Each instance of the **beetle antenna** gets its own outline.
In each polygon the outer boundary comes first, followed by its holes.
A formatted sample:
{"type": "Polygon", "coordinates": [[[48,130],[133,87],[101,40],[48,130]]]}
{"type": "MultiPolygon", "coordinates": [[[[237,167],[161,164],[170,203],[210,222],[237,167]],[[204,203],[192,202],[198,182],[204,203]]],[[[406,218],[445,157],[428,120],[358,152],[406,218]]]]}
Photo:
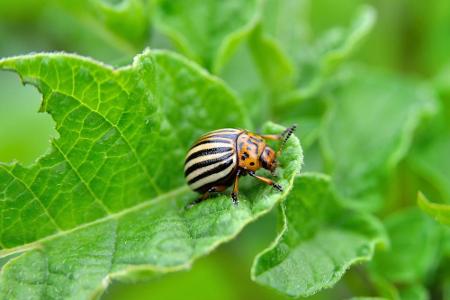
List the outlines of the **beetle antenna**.
{"type": "Polygon", "coordinates": [[[298,125],[294,124],[293,125],[285,129],[281,135],[283,137],[284,137],[282,142],[278,150],[278,155],[280,154],[287,141],[293,133],[298,125]]]}

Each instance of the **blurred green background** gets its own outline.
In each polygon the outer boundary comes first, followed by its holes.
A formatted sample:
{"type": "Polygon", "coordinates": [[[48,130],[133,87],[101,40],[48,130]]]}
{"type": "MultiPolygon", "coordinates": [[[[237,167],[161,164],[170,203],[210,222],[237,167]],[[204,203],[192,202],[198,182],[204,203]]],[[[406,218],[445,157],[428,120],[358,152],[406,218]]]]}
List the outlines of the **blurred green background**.
{"type": "MultiPolygon", "coordinates": [[[[311,40],[335,26],[348,26],[361,4],[370,4],[378,11],[378,20],[373,31],[352,59],[369,65],[427,80],[438,88],[445,110],[450,111],[450,0],[389,0],[371,1],[345,0],[340,1],[326,0],[313,0],[306,6],[311,40]]],[[[9,0],[0,0],[0,57],[43,51],[62,51],[73,52],[92,57],[117,66],[126,64],[146,46],[171,48],[169,43],[143,24],[143,32],[136,33],[136,40],[143,35],[148,35],[150,42],[129,43],[104,31],[98,21],[88,17],[83,10],[74,10],[67,1],[9,0]]],[[[249,275],[250,266],[255,255],[275,238],[276,216],[274,212],[247,227],[239,238],[221,247],[210,255],[197,261],[190,271],[171,274],[148,283],[130,284],[114,284],[102,298],[109,299],[285,299],[285,297],[252,282],[249,275]]],[[[27,165],[48,151],[50,139],[58,136],[50,115],[39,113],[40,95],[36,89],[30,86],[23,86],[16,74],[0,71],[0,161],[7,162],[17,160],[27,165]]],[[[359,267],[355,267],[332,289],[318,294],[314,299],[344,299],[353,295],[375,294],[373,285],[359,267]]],[[[412,193],[422,188],[434,197],[439,195],[427,182],[414,176],[406,165],[400,165],[396,179],[412,193]]],[[[150,4],[148,9],[149,15],[152,9],[150,4]]]]}

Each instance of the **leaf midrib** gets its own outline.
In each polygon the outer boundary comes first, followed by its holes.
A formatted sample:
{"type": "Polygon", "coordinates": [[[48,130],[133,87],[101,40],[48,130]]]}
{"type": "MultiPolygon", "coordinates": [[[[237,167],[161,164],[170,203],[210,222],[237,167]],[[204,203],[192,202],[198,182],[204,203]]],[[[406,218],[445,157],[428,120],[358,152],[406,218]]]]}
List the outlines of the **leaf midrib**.
{"type": "Polygon", "coordinates": [[[110,220],[117,219],[121,217],[130,213],[144,209],[153,205],[161,202],[168,198],[174,197],[185,192],[189,191],[189,187],[186,185],[182,185],[166,193],[161,194],[155,198],[144,201],[136,205],[122,210],[116,213],[109,214],[103,217],[90,222],[88,222],[72,228],[68,230],[60,231],[56,233],[26,244],[11,248],[7,248],[0,250],[0,258],[2,258],[12,254],[26,251],[37,248],[43,243],[72,233],[110,220]]]}

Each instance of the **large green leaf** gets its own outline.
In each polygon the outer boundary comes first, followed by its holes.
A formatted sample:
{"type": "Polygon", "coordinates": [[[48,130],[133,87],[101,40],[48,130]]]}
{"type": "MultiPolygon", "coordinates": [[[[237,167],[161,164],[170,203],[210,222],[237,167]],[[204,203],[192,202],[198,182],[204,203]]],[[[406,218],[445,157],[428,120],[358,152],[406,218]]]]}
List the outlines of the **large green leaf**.
{"type": "Polygon", "coordinates": [[[385,224],[391,243],[391,247],[386,251],[377,253],[371,266],[372,271],[391,282],[399,284],[413,284],[430,277],[439,260],[442,236],[440,227],[422,212],[416,208],[410,208],[392,215],[385,220],[385,224]]]}
{"type": "Polygon", "coordinates": [[[342,195],[353,205],[360,208],[373,210],[381,207],[384,184],[391,171],[404,156],[410,146],[415,130],[423,117],[434,113],[436,109],[436,103],[432,91],[423,84],[398,77],[393,75],[362,68],[352,68],[347,70],[348,77],[336,91],[329,103],[329,110],[327,114],[321,139],[322,144],[329,168],[338,191],[342,195]]]}
{"type": "MultiPolygon", "coordinates": [[[[196,258],[211,251],[221,243],[232,238],[248,223],[269,210],[288,193],[301,164],[302,154],[299,142],[295,137],[290,139],[281,158],[278,181],[285,188],[282,194],[255,181],[244,182],[240,204],[237,208],[232,205],[228,195],[223,195],[187,210],[183,207],[197,196],[188,190],[183,178],[183,158],[192,141],[201,134],[212,129],[229,126],[246,128],[250,126],[240,104],[222,82],[184,59],[168,52],[147,51],[135,58],[133,65],[118,69],[81,57],[62,53],[21,56],[0,60],[0,68],[14,70],[28,83],[35,85],[43,95],[42,110],[51,114],[61,138],[52,141],[52,151],[28,168],[15,164],[0,164],[0,255],[3,259],[0,281],[0,299],[48,299],[59,298],[82,299],[100,295],[112,279],[140,278],[188,267],[196,258]]],[[[280,133],[281,127],[269,123],[266,130],[280,133]]]]}
{"type": "Polygon", "coordinates": [[[231,54],[248,33],[254,26],[259,18],[261,2],[260,0],[241,1],[237,0],[223,1],[208,1],[158,0],[155,11],[155,22],[158,29],[164,34],[169,37],[178,49],[185,55],[211,70],[217,70],[231,54]]]}
{"type": "Polygon", "coordinates": [[[376,245],[386,243],[383,229],[381,223],[372,216],[344,208],[333,191],[331,187],[329,178],[318,174],[305,174],[296,178],[295,186],[286,200],[282,203],[280,215],[283,221],[283,226],[273,245],[263,252],[255,259],[252,271],[252,278],[256,281],[291,296],[304,297],[311,295],[325,288],[331,287],[340,279],[350,266],[371,259],[376,245]]]}

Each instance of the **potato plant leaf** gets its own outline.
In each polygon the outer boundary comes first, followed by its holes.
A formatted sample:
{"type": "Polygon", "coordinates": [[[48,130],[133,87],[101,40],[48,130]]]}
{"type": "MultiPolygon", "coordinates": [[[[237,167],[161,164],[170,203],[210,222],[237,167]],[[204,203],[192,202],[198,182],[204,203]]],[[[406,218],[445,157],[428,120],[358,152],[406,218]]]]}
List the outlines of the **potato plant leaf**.
{"type": "Polygon", "coordinates": [[[429,182],[432,186],[438,190],[440,199],[443,202],[450,203],[450,161],[443,158],[446,158],[450,152],[450,124],[449,119],[442,110],[440,115],[427,126],[424,130],[420,140],[415,144],[408,158],[408,161],[415,170],[429,182]]]}
{"type": "MultiPolygon", "coordinates": [[[[321,130],[321,120],[324,112],[322,108],[323,104],[320,100],[322,99],[321,91],[326,91],[332,89],[338,80],[339,76],[334,76],[351,56],[370,33],[376,19],[376,12],[371,6],[363,6],[354,18],[348,28],[332,28],[324,35],[311,44],[307,42],[305,37],[307,30],[306,25],[299,25],[291,29],[294,33],[284,36],[281,31],[276,39],[283,48],[288,48],[291,60],[296,64],[295,89],[282,95],[272,103],[274,111],[272,120],[282,122],[298,122],[303,146],[305,150],[317,139],[321,130]]],[[[278,4],[272,9],[276,12],[289,10],[298,14],[303,10],[303,15],[306,6],[304,1],[274,1],[278,4]]],[[[290,27],[291,20],[277,20],[278,30],[282,30],[284,22],[290,27]]]]}
{"type": "Polygon", "coordinates": [[[416,283],[427,278],[430,273],[435,267],[439,259],[439,255],[441,247],[441,240],[443,236],[439,225],[425,215],[422,211],[414,207],[403,210],[388,217],[384,222],[391,243],[391,247],[385,251],[378,252],[371,263],[371,270],[385,279],[395,284],[407,285],[416,283]]]}
{"type": "Polygon", "coordinates": [[[439,222],[446,225],[450,225],[450,205],[437,203],[433,203],[428,200],[424,194],[420,193],[418,195],[417,201],[420,208],[439,222]]]}
{"type": "Polygon", "coordinates": [[[424,117],[435,113],[437,104],[432,91],[425,85],[412,81],[405,80],[393,75],[362,68],[360,69],[350,68],[347,79],[333,94],[324,124],[324,129],[321,135],[321,143],[333,180],[338,192],[352,205],[361,209],[370,210],[379,209],[382,205],[382,195],[386,180],[392,170],[408,151],[416,128],[424,117]]]}
{"type": "Polygon", "coordinates": [[[170,38],[173,43],[183,54],[196,61],[210,70],[216,70],[224,64],[224,60],[234,51],[237,46],[254,26],[259,18],[261,2],[260,0],[241,1],[237,0],[223,1],[203,1],[163,0],[157,2],[155,9],[155,23],[157,28],[165,35],[170,38]]]}
{"type": "MultiPolygon", "coordinates": [[[[86,299],[99,296],[113,279],[127,280],[144,278],[189,267],[195,259],[210,252],[220,244],[232,238],[248,223],[267,211],[288,194],[302,161],[302,153],[298,138],[290,138],[280,161],[278,182],[284,187],[284,192],[280,193],[258,182],[247,182],[247,189],[242,190],[239,207],[233,206],[228,195],[222,195],[186,211],[185,204],[198,196],[185,185],[183,174],[183,161],[185,153],[195,138],[209,130],[225,127],[251,127],[239,102],[222,82],[188,61],[169,52],[159,51],[146,51],[136,57],[132,65],[117,69],[83,57],[61,53],[19,56],[0,60],[0,68],[17,72],[25,82],[36,86],[43,95],[42,110],[51,114],[61,137],[52,141],[51,151],[28,168],[16,164],[0,164],[0,252],[1,262],[0,285],[0,299],[86,299]]],[[[284,130],[279,125],[267,124],[266,130],[275,133],[284,130]]]]}
{"type": "Polygon", "coordinates": [[[283,224],[282,228],[272,246],[267,249],[257,256],[252,267],[252,278],[257,282],[271,287],[290,296],[299,297],[307,297],[325,288],[332,287],[353,264],[370,260],[377,244],[385,244],[386,240],[381,223],[375,218],[367,214],[346,209],[333,191],[328,177],[317,174],[305,174],[296,178],[293,189],[281,206],[280,214],[283,224]]]}
{"type": "Polygon", "coordinates": [[[428,291],[423,285],[419,284],[413,284],[413,285],[405,287],[400,291],[400,296],[402,300],[426,300],[430,299],[430,295],[428,291]]]}
{"type": "Polygon", "coordinates": [[[235,52],[226,62],[222,59],[223,65],[216,69],[218,75],[222,78],[235,90],[239,93],[240,97],[244,102],[253,121],[257,124],[262,124],[264,120],[271,119],[272,106],[276,103],[275,95],[281,94],[291,89],[294,83],[294,69],[291,62],[275,40],[266,34],[265,34],[261,23],[259,21],[247,34],[245,40],[238,44],[235,52]]]}
{"type": "Polygon", "coordinates": [[[54,2],[61,6],[66,12],[75,16],[77,20],[89,30],[94,32],[99,36],[125,54],[130,56],[143,49],[150,35],[150,15],[151,11],[149,1],[143,0],[103,1],[105,0],[88,1],[90,0],[72,1],[63,0],[54,2]]]}
{"type": "Polygon", "coordinates": [[[359,46],[370,33],[376,21],[376,12],[371,6],[362,6],[348,28],[332,28],[319,38],[312,44],[303,43],[296,51],[298,53],[291,54],[299,73],[297,75],[297,90],[280,101],[276,106],[289,110],[293,105],[297,105],[306,99],[315,95],[325,87],[336,81],[332,77],[343,63],[357,50],[359,46]]]}
{"type": "MultiPolygon", "coordinates": [[[[258,0],[244,1],[192,1],[188,2],[163,0],[157,3],[155,13],[155,25],[163,35],[168,37],[179,51],[202,65],[225,80],[244,100],[251,117],[258,126],[267,120],[271,120],[271,107],[278,99],[273,99],[274,94],[292,89],[294,81],[294,68],[291,61],[278,41],[274,37],[267,34],[264,22],[264,9],[268,3],[258,0]]],[[[296,45],[299,52],[301,45],[296,45]]]]}
{"type": "Polygon", "coordinates": [[[327,75],[331,74],[338,66],[354,52],[371,31],[376,21],[376,12],[374,8],[370,6],[362,6],[359,10],[352,23],[348,29],[332,29],[318,42],[317,46],[318,53],[322,54],[321,68],[321,72],[327,75]]]}
{"type": "Polygon", "coordinates": [[[285,0],[281,1],[275,0],[265,0],[262,20],[265,31],[280,44],[281,49],[291,57],[295,62],[298,55],[302,55],[304,49],[311,34],[309,20],[309,0],[285,0]]]}

